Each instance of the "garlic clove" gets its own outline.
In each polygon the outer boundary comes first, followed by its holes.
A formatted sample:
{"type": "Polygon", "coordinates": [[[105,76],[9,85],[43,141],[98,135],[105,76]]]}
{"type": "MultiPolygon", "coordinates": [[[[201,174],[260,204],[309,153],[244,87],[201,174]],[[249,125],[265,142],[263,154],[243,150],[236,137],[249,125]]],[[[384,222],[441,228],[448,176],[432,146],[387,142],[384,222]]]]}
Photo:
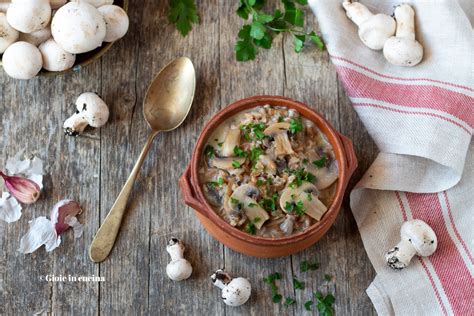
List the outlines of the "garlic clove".
{"type": "Polygon", "coordinates": [[[43,245],[46,247],[46,251],[50,252],[59,246],[61,242],[60,237],[56,233],[54,226],[50,220],[43,216],[44,217],[39,217],[29,222],[30,228],[26,235],[23,236],[20,241],[20,245],[18,251],[25,254],[32,253],[43,245]]]}
{"type": "Polygon", "coordinates": [[[16,199],[11,196],[8,192],[3,192],[2,196],[0,198],[0,220],[2,220],[8,223],[14,222],[18,220],[21,216],[22,215],[21,211],[22,207],[21,206],[16,199]]]}
{"type": "MultiPolygon", "coordinates": [[[[52,223],[56,232],[58,236],[71,227],[75,228],[69,223],[72,223],[77,226],[76,221],[78,220],[74,217],[82,212],[80,205],[76,202],[68,199],[60,201],[54,205],[50,215],[52,223]],[[72,218],[76,219],[75,222],[72,218]]],[[[75,231],[75,237],[76,235],[76,229],[75,231]]]]}
{"type": "Polygon", "coordinates": [[[6,188],[11,194],[14,197],[20,202],[26,204],[31,204],[35,202],[39,199],[40,193],[40,188],[38,184],[31,180],[23,177],[17,176],[9,176],[0,171],[0,176],[4,179],[6,188]]]}

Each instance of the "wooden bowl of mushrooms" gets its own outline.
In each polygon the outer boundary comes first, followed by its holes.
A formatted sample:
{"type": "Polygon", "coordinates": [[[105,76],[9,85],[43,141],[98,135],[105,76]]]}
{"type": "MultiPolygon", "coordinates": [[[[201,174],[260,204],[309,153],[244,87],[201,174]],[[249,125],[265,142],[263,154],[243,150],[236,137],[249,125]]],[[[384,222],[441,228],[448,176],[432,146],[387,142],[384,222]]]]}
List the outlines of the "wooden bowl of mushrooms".
{"type": "Polygon", "coordinates": [[[351,141],[339,133],[320,115],[304,104],[287,98],[275,96],[257,96],[235,102],[216,114],[205,126],[198,139],[191,162],[179,181],[185,203],[195,209],[198,218],[209,233],[225,245],[241,253],[258,257],[279,257],[298,252],[310,246],[320,239],[332,225],[338,214],[349,179],[358,165],[351,141]]]}
{"type": "Polygon", "coordinates": [[[72,71],[76,71],[98,59],[111,48],[114,42],[124,36],[128,30],[129,20],[126,12],[128,8],[128,0],[103,0],[75,0],[71,1],[63,0],[17,0],[13,2],[0,0],[0,27],[5,36],[0,37],[0,44],[1,64],[5,72],[12,78],[25,80],[33,78],[38,75],[57,75],[72,71]]]}

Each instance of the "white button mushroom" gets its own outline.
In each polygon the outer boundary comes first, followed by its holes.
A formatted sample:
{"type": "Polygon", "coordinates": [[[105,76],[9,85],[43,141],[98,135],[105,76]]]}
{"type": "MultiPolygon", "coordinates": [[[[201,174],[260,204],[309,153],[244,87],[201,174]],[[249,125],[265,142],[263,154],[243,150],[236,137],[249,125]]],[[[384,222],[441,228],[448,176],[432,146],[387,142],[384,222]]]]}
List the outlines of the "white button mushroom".
{"type": "Polygon", "coordinates": [[[48,0],[16,0],[9,5],[7,12],[8,23],[14,28],[23,33],[30,33],[41,29],[47,26],[51,18],[51,7],[48,0]]]}
{"type": "Polygon", "coordinates": [[[80,95],[76,101],[76,106],[77,110],[75,114],[70,117],[64,122],[63,127],[66,135],[73,136],[77,136],[83,132],[87,125],[97,128],[103,126],[107,122],[109,115],[109,111],[106,103],[96,94],[91,92],[87,92],[80,95]]]}
{"type": "Polygon", "coordinates": [[[88,3],[92,5],[97,8],[105,5],[109,5],[113,4],[114,0],[71,0],[71,2],[79,2],[88,3]]]}
{"type": "Polygon", "coordinates": [[[52,27],[48,26],[40,30],[30,33],[20,33],[19,40],[28,42],[36,46],[38,46],[52,37],[51,30],[51,28],[52,27]]]}
{"type": "Polygon", "coordinates": [[[74,54],[78,54],[87,52],[101,46],[106,34],[106,27],[105,20],[97,9],[93,6],[87,3],[82,3],[70,2],[59,9],[53,17],[51,26],[53,38],[66,51],[74,54]]]}
{"type": "Polygon", "coordinates": [[[123,37],[126,33],[128,29],[129,25],[129,19],[126,12],[120,7],[115,5],[105,5],[98,8],[99,12],[101,13],[105,20],[106,24],[106,35],[104,39],[105,42],[113,42],[123,37]]]}
{"type": "Polygon", "coordinates": [[[191,276],[192,272],[192,267],[190,263],[183,257],[185,247],[183,242],[176,238],[171,238],[168,244],[166,249],[169,254],[171,258],[171,262],[167,265],[166,270],[168,277],[172,280],[177,281],[181,281],[187,279],[191,276]]]}
{"type": "Polygon", "coordinates": [[[389,267],[398,270],[403,269],[409,265],[411,258],[415,255],[426,257],[432,255],[435,251],[437,247],[437,238],[431,227],[423,221],[415,219],[405,222],[402,226],[400,231],[401,241],[393,248],[386,253],[386,261],[389,267]]]}
{"type": "Polygon", "coordinates": [[[386,42],[383,48],[383,52],[386,59],[391,63],[398,66],[415,66],[423,59],[423,47],[415,38],[415,13],[412,7],[407,4],[401,4],[395,8],[394,16],[397,22],[396,36],[389,38],[386,42]]]}
{"type": "Polygon", "coordinates": [[[0,12],[0,53],[3,53],[7,48],[9,46],[17,40],[18,40],[19,36],[19,32],[13,28],[8,24],[7,19],[5,14],[0,12]]]}
{"type": "Polygon", "coordinates": [[[240,277],[232,279],[229,274],[225,273],[222,269],[218,269],[211,277],[211,280],[214,285],[218,287],[222,290],[221,297],[226,305],[235,307],[242,305],[247,302],[251,294],[251,284],[247,279],[240,277]]]}
{"type": "Polygon", "coordinates": [[[391,17],[385,14],[374,14],[364,5],[358,2],[344,1],[342,5],[346,11],[346,15],[359,27],[358,34],[363,43],[368,47],[374,50],[379,50],[383,48],[386,40],[395,34],[396,26],[395,20],[391,17]]]}
{"type": "Polygon", "coordinates": [[[73,67],[76,57],[75,55],[67,52],[60,47],[53,39],[50,39],[40,45],[39,48],[43,58],[43,68],[49,71],[63,71],[73,67]]]}
{"type": "Polygon", "coordinates": [[[67,0],[51,0],[49,1],[52,9],[55,10],[59,8],[67,3],[67,0]]]}
{"type": "Polygon", "coordinates": [[[24,42],[16,42],[9,46],[5,51],[2,58],[3,67],[6,73],[11,77],[17,79],[30,79],[36,76],[42,68],[42,57],[38,48],[30,43],[24,42]]]}

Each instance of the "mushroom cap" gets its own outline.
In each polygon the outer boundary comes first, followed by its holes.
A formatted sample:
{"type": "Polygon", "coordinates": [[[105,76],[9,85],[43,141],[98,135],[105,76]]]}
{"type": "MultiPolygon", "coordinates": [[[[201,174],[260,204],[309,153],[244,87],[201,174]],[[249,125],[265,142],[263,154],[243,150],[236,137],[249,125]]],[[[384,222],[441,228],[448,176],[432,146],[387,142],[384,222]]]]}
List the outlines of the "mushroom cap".
{"type": "Polygon", "coordinates": [[[0,53],[2,53],[13,43],[19,38],[19,32],[8,24],[7,19],[5,13],[0,12],[0,53]]]}
{"type": "Polygon", "coordinates": [[[80,95],[77,99],[75,104],[78,111],[80,111],[81,115],[87,120],[89,125],[93,127],[100,127],[104,125],[107,121],[109,116],[109,110],[105,102],[96,94],[92,92],[85,92],[80,95]]]}
{"type": "Polygon", "coordinates": [[[76,57],[75,55],[67,52],[60,47],[53,39],[50,39],[40,45],[39,49],[42,55],[43,61],[43,68],[49,71],[62,71],[70,68],[74,65],[76,57]]]}
{"type": "Polygon", "coordinates": [[[227,132],[224,142],[223,141],[221,152],[222,156],[227,157],[235,156],[234,151],[235,147],[240,145],[240,140],[241,134],[240,129],[235,128],[235,129],[230,128],[227,132]]]}
{"type": "Polygon", "coordinates": [[[20,33],[19,40],[28,42],[36,46],[38,46],[52,37],[51,30],[51,28],[52,27],[48,26],[40,30],[29,33],[20,33]]]}
{"type": "Polygon", "coordinates": [[[247,279],[240,277],[235,278],[222,289],[221,297],[225,304],[234,307],[242,305],[247,302],[250,296],[251,292],[251,284],[247,279]]]}
{"type": "Polygon", "coordinates": [[[319,221],[323,215],[327,211],[327,207],[318,199],[319,192],[315,185],[309,182],[304,182],[298,187],[294,188],[288,187],[283,190],[280,197],[280,206],[286,213],[286,204],[289,203],[291,204],[301,202],[303,204],[303,208],[306,214],[319,221]]]}
{"type": "Polygon", "coordinates": [[[121,7],[114,5],[105,5],[98,8],[99,12],[101,13],[105,20],[106,24],[106,34],[104,40],[106,42],[113,42],[121,38],[126,34],[129,27],[129,19],[127,14],[121,7]]]}
{"type": "Polygon", "coordinates": [[[109,5],[113,4],[114,0],[71,0],[71,2],[87,3],[92,5],[97,8],[105,5],[109,5]]]}
{"type": "Polygon", "coordinates": [[[401,228],[400,233],[402,239],[410,242],[416,250],[418,255],[423,256],[428,256],[432,255],[435,251],[437,247],[437,237],[435,233],[431,227],[422,220],[414,219],[416,220],[411,220],[404,223],[401,228]]]}
{"type": "Polygon", "coordinates": [[[51,8],[49,0],[14,0],[7,9],[7,18],[10,25],[17,30],[24,33],[30,33],[41,29],[47,26],[51,18],[51,8]]]}
{"type": "Polygon", "coordinates": [[[244,184],[235,189],[227,203],[225,207],[235,212],[240,212],[242,208],[245,214],[254,224],[259,230],[268,218],[269,220],[269,215],[256,201],[260,194],[259,189],[253,185],[249,184],[244,184]],[[233,203],[233,199],[237,200],[239,203],[233,203]],[[255,220],[258,218],[260,220],[255,220]]]}
{"type": "Polygon", "coordinates": [[[383,53],[386,59],[391,63],[398,66],[415,66],[422,60],[423,56],[423,48],[421,44],[417,41],[409,38],[401,37],[397,37],[393,36],[388,39],[385,43],[383,49],[383,53]]]}
{"type": "Polygon", "coordinates": [[[360,25],[359,28],[358,33],[361,40],[366,46],[374,50],[381,50],[388,39],[395,34],[396,28],[396,24],[395,19],[385,14],[376,14],[371,17],[360,25]]]}
{"type": "Polygon", "coordinates": [[[106,34],[106,24],[104,19],[100,12],[93,6],[87,3],[70,2],[63,6],[57,11],[52,20],[51,26],[53,38],[65,51],[76,54],[84,53],[93,50],[98,47],[101,46],[106,34]]]}
{"type": "Polygon", "coordinates": [[[183,258],[179,258],[181,259],[174,260],[169,263],[166,267],[166,272],[168,276],[171,280],[177,281],[181,281],[186,279],[190,277],[192,273],[192,267],[190,263],[185,259],[183,258]]]}
{"type": "Polygon", "coordinates": [[[17,79],[30,79],[36,76],[42,68],[42,55],[37,47],[29,43],[21,41],[11,44],[5,51],[2,58],[3,67],[6,73],[11,77],[17,79]]]}
{"type": "Polygon", "coordinates": [[[220,157],[214,156],[211,161],[211,166],[216,168],[225,170],[236,169],[233,165],[234,162],[237,162],[240,166],[244,164],[246,159],[245,157],[220,157]]]}

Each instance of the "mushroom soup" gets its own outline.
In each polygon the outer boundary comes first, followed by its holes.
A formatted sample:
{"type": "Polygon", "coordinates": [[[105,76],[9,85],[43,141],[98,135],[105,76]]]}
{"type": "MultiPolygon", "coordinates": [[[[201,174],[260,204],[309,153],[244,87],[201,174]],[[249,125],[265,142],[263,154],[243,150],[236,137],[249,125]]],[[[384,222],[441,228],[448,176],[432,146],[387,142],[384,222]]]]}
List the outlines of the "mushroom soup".
{"type": "Polygon", "coordinates": [[[250,234],[273,238],[288,236],[303,231],[320,219],[333,202],[339,172],[333,149],[326,137],[311,121],[303,117],[294,109],[265,105],[241,112],[228,119],[213,132],[207,141],[200,163],[199,178],[205,197],[218,215],[231,225],[250,234]]]}

